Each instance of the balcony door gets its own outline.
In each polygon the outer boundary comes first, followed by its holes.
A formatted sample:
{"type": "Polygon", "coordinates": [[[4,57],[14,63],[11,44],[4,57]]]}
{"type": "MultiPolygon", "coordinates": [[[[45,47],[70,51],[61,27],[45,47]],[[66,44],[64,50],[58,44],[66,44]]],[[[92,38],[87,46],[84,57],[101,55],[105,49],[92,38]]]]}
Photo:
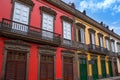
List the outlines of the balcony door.
{"type": "Polygon", "coordinates": [[[80,80],[88,80],[87,77],[88,77],[87,72],[87,62],[86,58],[80,58],[80,64],[79,62],[80,69],[79,67],[80,73],[80,80]]]}
{"type": "Polygon", "coordinates": [[[17,21],[15,22],[13,22],[12,25],[12,29],[16,31],[21,32],[22,31],[23,32],[27,32],[28,30],[28,26],[27,26],[29,22],[29,14],[30,8],[27,6],[17,2],[15,2],[13,16],[13,21],[17,21]],[[18,22],[20,23],[15,23],[18,22]],[[23,24],[18,24],[21,23],[23,24]],[[24,25],[25,24],[27,25],[24,25]]]}
{"type": "Polygon", "coordinates": [[[97,65],[97,59],[93,59],[92,66],[92,70],[93,80],[97,80],[98,78],[98,65],[97,67],[98,63],[97,65]]]}
{"type": "Polygon", "coordinates": [[[43,15],[42,28],[43,29],[42,34],[42,38],[48,39],[51,40],[53,39],[53,30],[54,32],[53,28],[54,30],[53,25],[54,17],[53,16],[49,14],[44,12],[43,15]]]}
{"type": "Polygon", "coordinates": [[[26,68],[27,58],[27,54],[24,52],[12,51],[8,51],[7,53],[7,57],[5,71],[5,80],[26,80],[26,68]]]}
{"type": "Polygon", "coordinates": [[[102,72],[102,77],[105,78],[106,78],[106,67],[105,60],[101,60],[101,64],[102,72]]]}
{"type": "Polygon", "coordinates": [[[63,68],[64,72],[63,73],[64,79],[62,80],[73,80],[73,58],[71,57],[64,57],[63,62],[64,67],[63,68]]]}
{"type": "Polygon", "coordinates": [[[90,34],[90,38],[91,48],[94,49],[95,49],[95,34],[91,32],[90,34]]]}
{"type": "Polygon", "coordinates": [[[52,55],[41,55],[40,60],[40,80],[54,80],[54,56],[52,55]]]}

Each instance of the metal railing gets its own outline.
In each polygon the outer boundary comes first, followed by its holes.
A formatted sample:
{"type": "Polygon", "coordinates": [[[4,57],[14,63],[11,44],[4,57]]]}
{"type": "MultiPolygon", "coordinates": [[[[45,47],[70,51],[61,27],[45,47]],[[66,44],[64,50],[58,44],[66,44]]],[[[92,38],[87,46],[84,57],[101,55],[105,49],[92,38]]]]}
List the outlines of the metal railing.
{"type": "Polygon", "coordinates": [[[89,44],[88,46],[88,50],[93,52],[105,54],[109,53],[109,52],[107,48],[101,47],[97,45],[93,44],[89,44]]]}
{"type": "Polygon", "coordinates": [[[0,26],[1,30],[1,31],[11,33],[20,35],[25,36],[31,38],[33,38],[37,40],[42,40],[44,43],[44,41],[51,42],[56,44],[60,44],[61,43],[61,39],[60,34],[59,34],[49,31],[43,29],[28,25],[18,22],[3,18],[1,24],[1,28],[0,26]]]}

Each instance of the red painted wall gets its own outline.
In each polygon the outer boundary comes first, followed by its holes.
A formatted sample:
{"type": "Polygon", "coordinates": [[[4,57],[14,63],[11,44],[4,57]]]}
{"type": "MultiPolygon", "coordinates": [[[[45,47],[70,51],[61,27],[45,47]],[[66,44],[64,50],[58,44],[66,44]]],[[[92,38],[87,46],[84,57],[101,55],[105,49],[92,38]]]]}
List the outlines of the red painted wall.
{"type": "MultiPolygon", "coordinates": [[[[41,6],[45,6],[50,8],[55,11],[56,11],[57,15],[56,14],[55,27],[55,32],[61,34],[62,37],[62,24],[61,19],[60,17],[64,15],[65,16],[70,17],[68,18],[73,18],[73,16],[66,12],[62,10],[61,10],[54,6],[49,4],[48,2],[47,4],[44,0],[42,1],[43,0],[36,1],[38,0],[33,0],[34,4],[35,4],[31,12],[30,21],[30,25],[40,28],[41,24],[41,16],[39,7],[41,6]]],[[[38,80],[38,50],[37,46],[39,45],[36,44],[31,44],[29,60],[28,78],[30,80],[38,80]]],[[[0,22],[2,18],[4,18],[11,19],[12,5],[14,5],[10,2],[13,0],[0,0],[0,22]]],[[[62,78],[62,55],[61,55],[62,53],[61,52],[62,48],[57,48],[56,55],[56,78],[62,78]]],[[[4,44],[2,38],[0,40],[0,46],[3,46],[1,47],[0,48],[0,74],[1,76],[2,67],[2,63],[1,63],[3,60],[3,54],[2,56],[3,48],[4,44]]],[[[72,29],[72,38],[74,38],[73,26],[72,29]]]]}
{"type": "Polygon", "coordinates": [[[29,65],[28,72],[28,80],[38,80],[38,47],[37,49],[38,45],[34,44],[31,44],[30,52],[29,59],[29,63],[28,67],[29,65]]]}
{"type": "Polygon", "coordinates": [[[3,56],[4,48],[4,39],[2,38],[0,38],[0,78],[1,80],[2,72],[2,68],[3,64],[2,66],[3,62],[3,60],[4,54],[3,56]]]}
{"type": "Polygon", "coordinates": [[[2,18],[6,18],[10,19],[12,7],[11,8],[12,4],[11,6],[11,0],[0,0],[0,22],[2,18]]]}

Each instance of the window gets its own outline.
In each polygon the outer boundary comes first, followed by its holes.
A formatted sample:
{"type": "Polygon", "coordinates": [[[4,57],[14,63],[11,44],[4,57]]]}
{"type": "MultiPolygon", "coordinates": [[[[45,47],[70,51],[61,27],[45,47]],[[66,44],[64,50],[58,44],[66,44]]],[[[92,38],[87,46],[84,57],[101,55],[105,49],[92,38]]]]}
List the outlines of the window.
{"type": "Polygon", "coordinates": [[[71,40],[71,24],[65,21],[63,21],[63,38],[69,40],[71,40]]]}
{"type": "Polygon", "coordinates": [[[99,46],[102,47],[103,47],[103,37],[101,36],[99,36],[99,46]]]}
{"type": "Polygon", "coordinates": [[[72,40],[71,42],[72,38],[72,24],[73,20],[65,16],[61,16],[63,27],[63,43],[66,44],[71,45],[72,44],[72,40]]]}
{"type": "Polygon", "coordinates": [[[79,37],[79,42],[84,43],[85,43],[85,36],[84,38],[85,34],[84,29],[82,28],[80,28],[78,33],[79,37]]]}
{"type": "Polygon", "coordinates": [[[85,43],[85,26],[84,25],[80,23],[76,23],[76,25],[78,29],[78,39],[80,43],[85,43]]]}
{"type": "Polygon", "coordinates": [[[43,6],[39,8],[42,14],[42,20],[41,18],[42,22],[42,30],[43,28],[42,33],[42,38],[49,39],[49,40],[53,40],[54,32],[53,34],[54,30],[54,24],[55,18],[57,14],[54,10],[51,9],[44,6],[43,6]]]}
{"type": "Polygon", "coordinates": [[[20,24],[13,22],[12,25],[12,29],[20,31],[27,32],[28,30],[28,26],[27,26],[29,22],[29,16],[30,8],[27,6],[17,2],[15,2],[14,10],[13,15],[13,21],[20,22],[18,23],[22,23],[24,24],[20,24]],[[25,24],[27,25],[22,25],[25,24]]]}
{"type": "Polygon", "coordinates": [[[117,43],[117,47],[118,51],[116,52],[120,52],[120,43],[118,41],[117,43]]]}
{"type": "Polygon", "coordinates": [[[54,32],[53,27],[53,23],[54,17],[51,15],[44,12],[43,14],[43,18],[42,21],[43,19],[42,24],[42,29],[46,31],[43,31],[42,33],[43,38],[44,37],[51,38],[52,40],[53,36],[53,30],[54,32]]]}
{"type": "Polygon", "coordinates": [[[103,46],[104,48],[103,43],[103,34],[99,33],[98,32],[98,37],[99,43],[100,51],[103,51],[103,46]]]}
{"type": "Polygon", "coordinates": [[[94,45],[95,43],[95,34],[94,33],[90,33],[90,43],[94,45]]]}
{"type": "Polygon", "coordinates": [[[115,44],[114,40],[111,40],[111,48],[112,52],[115,52],[115,44]]]}
{"type": "Polygon", "coordinates": [[[95,49],[95,30],[94,30],[90,28],[87,30],[89,30],[90,40],[90,45],[92,49],[95,49]]]}
{"type": "Polygon", "coordinates": [[[107,38],[106,41],[106,46],[107,50],[110,50],[109,44],[109,40],[107,38]]]}

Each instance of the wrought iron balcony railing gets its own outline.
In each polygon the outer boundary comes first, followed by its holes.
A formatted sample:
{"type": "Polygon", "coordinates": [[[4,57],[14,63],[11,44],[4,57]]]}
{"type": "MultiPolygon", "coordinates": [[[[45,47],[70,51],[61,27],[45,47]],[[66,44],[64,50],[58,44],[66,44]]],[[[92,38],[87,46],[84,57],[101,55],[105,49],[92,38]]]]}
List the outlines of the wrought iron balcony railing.
{"type": "Polygon", "coordinates": [[[63,47],[72,49],[76,49],[76,46],[74,41],[66,39],[63,39],[61,45],[63,47]]]}
{"type": "Polygon", "coordinates": [[[67,39],[63,39],[63,41],[61,45],[61,46],[73,49],[78,50],[87,51],[88,48],[86,44],[73,41],[67,39]]]}
{"type": "Polygon", "coordinates": [[[87,51],[88,51],[88,46],[84,43],[76,42],[76,47],[78,50],[87,51]]]}
{"type": "Polygon", "coordinates": [[[88,51],[90,52],[102,54],[108,54],[110,52],[106,49],[108,48],[101,47],[93,44],[89,44],[88,47],[88,51]]]}
{"type": "Polygon", "coordinates": [[[57,46],[61,44],[61,39],[60,34],[59,34],[45,30],[43,30],[43,29],[31,26],[25,24],[10,20],[6,19],[2,19],[1,25],[0,27],[1,33],[3,36],[19,39],[26,40],[38,43],[47,44],[53,45],[57,46]]]}

